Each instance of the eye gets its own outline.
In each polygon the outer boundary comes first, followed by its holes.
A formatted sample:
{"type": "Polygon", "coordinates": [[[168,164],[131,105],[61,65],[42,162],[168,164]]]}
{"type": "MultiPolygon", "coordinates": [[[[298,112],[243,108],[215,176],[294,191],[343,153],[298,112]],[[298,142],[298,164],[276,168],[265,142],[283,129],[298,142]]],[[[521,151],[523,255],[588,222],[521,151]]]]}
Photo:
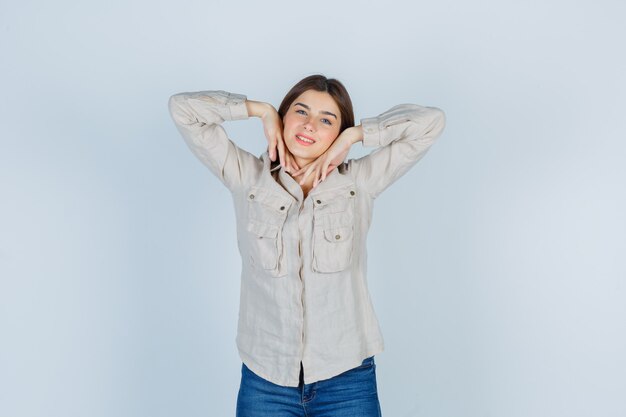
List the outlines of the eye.
{"type": "Polygon", "coordinates": [[[297,108],[296,112],[303,112],[300,114],[306,114],[306,112],[304,110],[298,109],[297,108]]]}
{"type": "Polygon", "coordinates": [[[329,119],[323,118],[325,119],[321,119],[324,121],[325,120],[326,121],[328,125],[332,125],[332,124],[329,119]]]}

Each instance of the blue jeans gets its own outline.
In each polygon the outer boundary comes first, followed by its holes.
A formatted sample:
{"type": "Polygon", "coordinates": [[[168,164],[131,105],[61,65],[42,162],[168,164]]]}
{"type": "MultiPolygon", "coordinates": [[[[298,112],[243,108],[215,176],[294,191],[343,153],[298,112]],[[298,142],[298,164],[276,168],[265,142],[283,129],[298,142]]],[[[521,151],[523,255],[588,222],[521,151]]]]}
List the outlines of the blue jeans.
{"type": "Polygon", "coordinates": [[[237,400],[236,417],[297,417],[382,417],[377,390],[374,355],[363,361],[361,365],[329,379],[307,384],[303,384],[303,370],[301,366],[299,387],[289,387],[277,385],[262,378],[251,371],[246,365],[242,363],[241,382],[237,400]]]}

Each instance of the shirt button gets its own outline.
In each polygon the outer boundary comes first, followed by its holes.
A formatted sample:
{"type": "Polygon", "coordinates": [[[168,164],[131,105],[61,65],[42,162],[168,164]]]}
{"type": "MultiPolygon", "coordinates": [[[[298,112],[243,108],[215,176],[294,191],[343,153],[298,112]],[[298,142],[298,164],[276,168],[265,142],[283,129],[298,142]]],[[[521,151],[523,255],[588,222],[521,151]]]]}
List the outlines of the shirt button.
{"type": "Polygon", "coordinates": [[[250,199],[254,199],[255,198],[254,194],[250,194],[249,197],[250,199]]]}
{"type": "Polygon", "coordinates": [[[317,205],[318,204],[321,204],[321,200],[316,200],[317,205]]]}
{"type": "Polygon", "coordinates": [[[354,191],[350,191],[350,195],[354,196],[355,194],[355,192],[354,191]]]}
{"type": "Polygon", "coordinates": [[[342,237],[338,234],[336,236],[335,234],[335,239],[338,240],[342,237]]]}
{"type": "Polygon", "coordinates": [[[285,208],[285,206],[281,206],[280,209],[280,210],[284,210],[285,208]]]}

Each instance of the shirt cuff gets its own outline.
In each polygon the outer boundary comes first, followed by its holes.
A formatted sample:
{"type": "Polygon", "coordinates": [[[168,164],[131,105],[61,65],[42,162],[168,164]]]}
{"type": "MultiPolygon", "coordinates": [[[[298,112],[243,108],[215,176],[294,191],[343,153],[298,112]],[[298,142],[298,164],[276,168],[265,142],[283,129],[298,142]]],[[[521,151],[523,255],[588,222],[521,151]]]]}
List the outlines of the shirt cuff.
{"type": "Polygon", "coordinates": [[[378,117],[370,117],[368,118],[363,118],[359,121],[362,127],[363,133],[362,145],[365,147],[376,147],[381,145],[380,129],[378,117]]]}
{"type": "Polygon", "coordinates": [[[247,96],[243,94],[229,93],[228,96],[227,104],[230,114],[230,120],[240,120],[249,118],[247,108],[245,103],[247,96]]]}

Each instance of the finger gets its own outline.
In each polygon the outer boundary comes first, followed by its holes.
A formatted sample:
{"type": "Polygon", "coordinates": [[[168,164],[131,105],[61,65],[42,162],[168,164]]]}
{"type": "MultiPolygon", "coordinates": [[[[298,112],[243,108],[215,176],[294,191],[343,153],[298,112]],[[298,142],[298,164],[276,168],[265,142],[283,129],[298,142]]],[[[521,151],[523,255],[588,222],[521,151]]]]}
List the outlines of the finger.
{"type": "Polygon", "coordinates": [[[295,160],[295,158],[290,153],[290,159],[289,164],[290,168],[290,172],[296,172],[301,169],[300,168],[295,160]]]}
{"type": "Polygon", "coordinates": [[[326,176],[325,174],[326,177],[332,170],[336,168],[336,167],[332,165],[330,166],[329,166],[326,172],[326,176]]]}
{"type": "Polygon", "coordinates": [[[300,167],[299,169],[292,172],[292,176],[297,176],[301,175],[304,171],[304,168],[306,167],[300,167]]]}
{"type": "Polygon", "coordinates": [[[285,146],[285,157],[286,155],[285,161],[286,165],[285,169],[286,171],[291,173],[296,171],[300,168],[298,168],[294,157],[291,153],[286,145],[285,146]]]}
{"type": "Polygon", "coordinates": [[[313,184],[313,188],[315,188],[319,182],[318,171],[318,169],[316,169],[313,177],[314,179],[313,184]]]}
{"type": "MultiPolygon", "coordinates": [[[[305,182],[307,177],[310,175],[311,171],[310,167],[309,169],[306,170],[302,176],[299,182],[300,185],[304,185],[305,182]]],[[[299,173],[298,175],[300,175],[299,173]]]]}
{"type": "Polygon", "coordinates": [[[270,139],[268,143],[268,152],[271,160],[274,161],[276,160],[276,143],[275,139],[270,139]]]}
{"type": "Polygon", "coordinates": [[[314,171],[315,167],[315,166],[313,163],[306,171],[304,175],[302,177],[300,182],[300,185],[303,185],[307,177],[314,171]]]}
{"type": "Polygon", "coordinates": [[[284,143],[280,134],[277,134],[276,141],[277,141],[277,145],[279,156],[281,166],[285,167],[285,159],[284,161],[285,156],[284,154],[285,152],[284,143]]]}
{"type": "Polygon", "coordinates": [[[324,171],[325,171],[324,178],[325,179],[333,170],[337,168],[337,165],[333,164],[329,164],[324,171]]]}
{"type": "Polygon", "coordinates": [[[302,175],[300,174],[304,173],[307,168],[311,166],[308,163],[306,166],[300,167],[294,172],[292,174],[295,176],[302,175]]]}
{"type": "Polygon", "coordinates": [[[284,157],[285,165],[283,168],[285,172],[289,172],[290,168],[290,158],[288,153],[285,153],[284,157]]]}
{"type": "Polygon", "coordinates": [[[300,169],[295,160],[296,159],[292,159],[292,166],[294,171],[298,171],[300,169]]]}
{"type": "Polygon", "coordinates": [[[295,171],[294,166],[293,157],[286,149],[285,154],[285,168],[284,168],[286,172],[291,172],[295,171]]]}
{"type": "Polygon", "coordinates": [[[299,175],[305,172],[309,167],[313,166],[318,162],[317,160],[313,160],[300,167],[299,168],[296,174],[295,172],[294,174],[299,175]]]}
{"type": "Polygon", "coordinates": [[[326,159],[322,165],[321,173],[322,171],[321,180],[322,181],[324,181],[326,177],[326,175],[328,171],[328,167],[330,163],[328,160],[327,161],[326,159]]]}
{"type": "Polygon", "coordinates": [[[271,145],[271,141],[269,137],[267,137],[267,149],[266,147],[270,160],[272,159],[271,145]]]}

